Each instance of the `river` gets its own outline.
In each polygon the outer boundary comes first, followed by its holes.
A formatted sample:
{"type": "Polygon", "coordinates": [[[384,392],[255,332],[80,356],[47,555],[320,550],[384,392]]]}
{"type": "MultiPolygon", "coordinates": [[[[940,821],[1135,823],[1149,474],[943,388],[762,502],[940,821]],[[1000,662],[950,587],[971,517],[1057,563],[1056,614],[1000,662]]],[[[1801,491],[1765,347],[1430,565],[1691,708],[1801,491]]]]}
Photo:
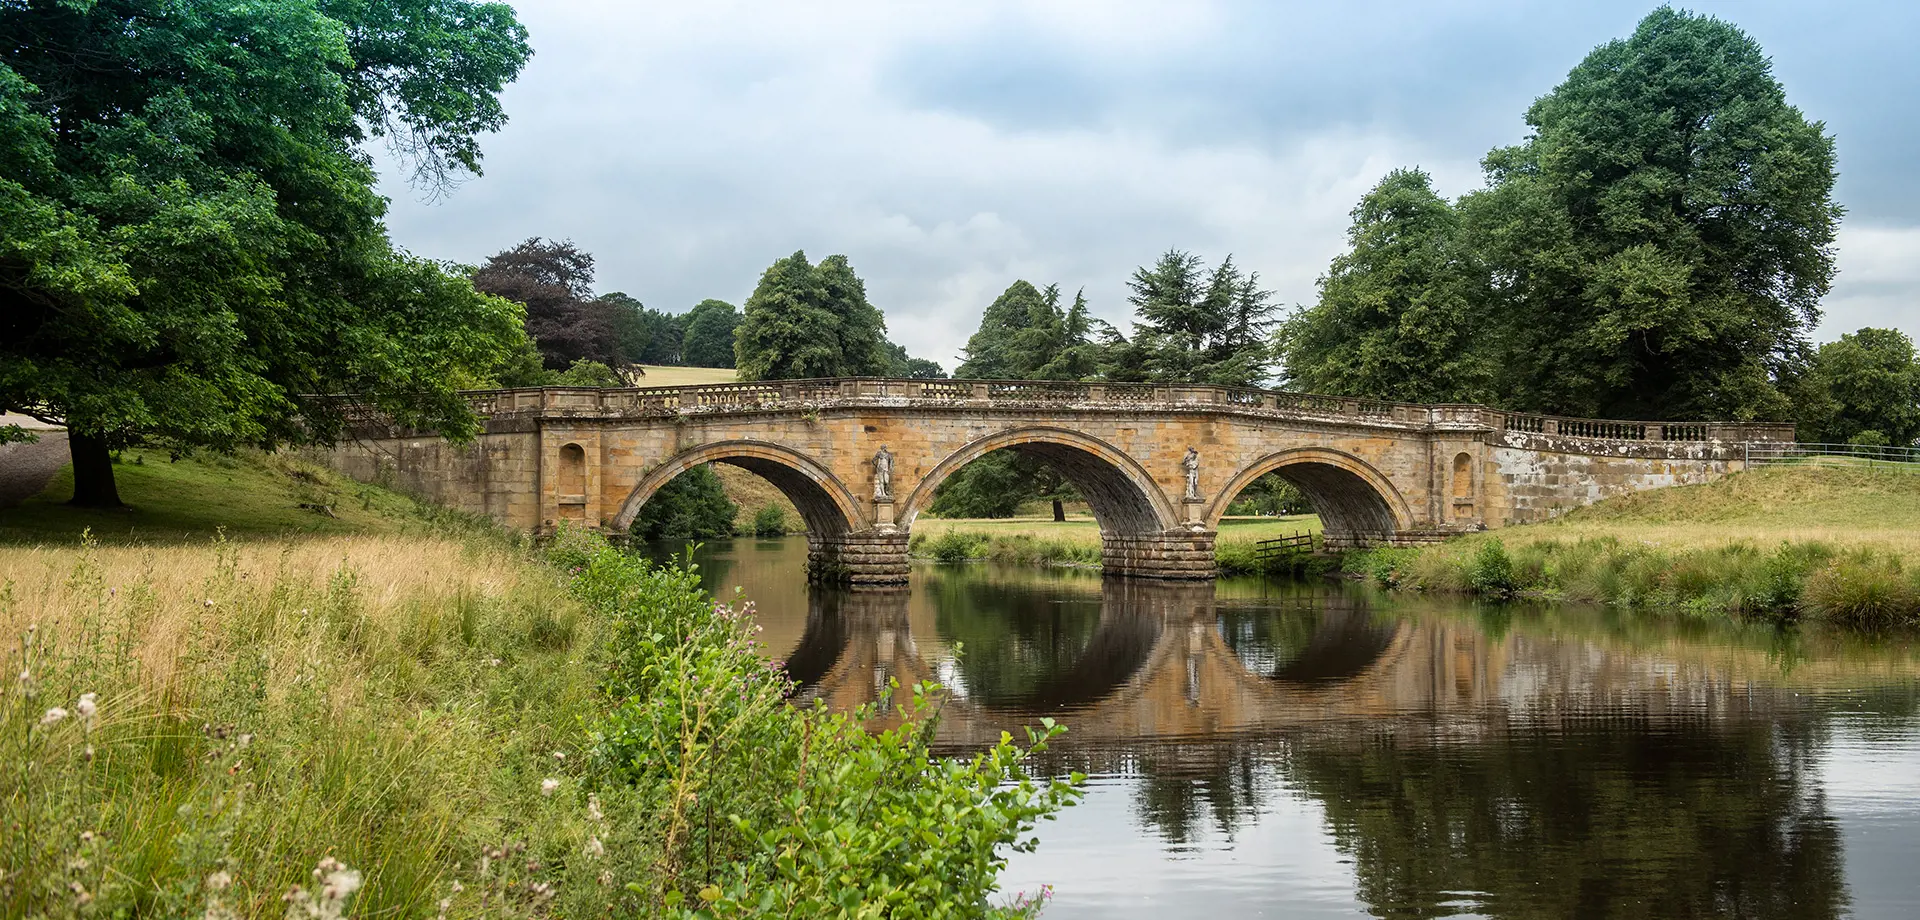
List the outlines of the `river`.
{"type": "Polygon", "coordinates": [[[1078,571],[916,564],[908,590],[852,592],[806,586],[803,538],[715,543],[699,555],[708,588],[726,598],[738,587],[753,601],[770,654],[785,661],[805,697],[843,708],[870,701],[891,681],[937,680],[952,690],[938,737],[955,753],[1051,715],[1070,729],[1041,760],[1042,770],[1088,774],[1086,800],[1040,828],[1037,852],[1014,855],[1001,880],[1006,894],[1054,886],[1048,918],[1324,917],[1920,918],[1920,652],[1911,644],[1583,608],[1487,606],[1382,594],[1339,583],[1142,583],[1078,571]]]}

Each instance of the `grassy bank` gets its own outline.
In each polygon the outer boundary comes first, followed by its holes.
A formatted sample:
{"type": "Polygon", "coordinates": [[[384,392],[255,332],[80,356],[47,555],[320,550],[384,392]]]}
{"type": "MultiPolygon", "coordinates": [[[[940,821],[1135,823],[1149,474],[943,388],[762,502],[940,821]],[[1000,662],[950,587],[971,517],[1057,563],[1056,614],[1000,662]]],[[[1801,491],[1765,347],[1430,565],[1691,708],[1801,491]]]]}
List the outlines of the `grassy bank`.
{"type": "Polygon", "coordinates": [[[668,916],[833,916],[842,907],[892,903],[892,917],[1031,914],[1033,904],[993,907],[988,900],[1002,855],[1037,819],[1072,799],[1071,788],[1024,779],[1025,750],[1006,743],[967,760],[937,760],[928,755],[929,713],[909,713],[874,735],[848,716],[788,707],[785,680],[756,650],[750,617],[703,594],[693,573],[653,567],[582,536],[539,550],[489,531],[421,516],[399,495],[369,493],[370,533],[311,533],[281,526],[307,512],[286,504],[276,460],[256,457],[230,472],[168,464],[152,482],[122,479],[129,498],[174,495],[176,514],[149,503],[121,546],[67,538],[78,525],[41,510],[0,545],[0,625],[9,684],[0,698],[0,912],[7,916],[668,916]],[[232,536],[193,536],[218,507],[255,509],[230,521],[232,536]]]}
{"type": "MultiPolygon", "coordinates": [[[[1091,517],[1073,518],[1061,523],[1042,517],[995,519],[945,519],[922,517],[914,521],[911,548],[914,555],[946,562],[981,561],[1028,565],[1100,565],[1101,551],[1099,526],[1091,517]]],[[[1257,541],[1303,533],[1319,533],[1318,516],[1306,515],[1272,518],[1228,518],[1220,525],[1217,552],[1224,573],[1239,574],[1260,571],[1264,564],[1254,556],[1257,541]]]]}
{"type": "Polygon", "coordinates": [[[1670,488],[1606,501],[1546,524],[1518,527],[1426,548],[1373,550],[1349,555],[1345,568],[1391,586],[1505,597],[1522,596],[1783,620],[1812,619],[1869,630],[1920,625],[1920,477],[1852,469],[1799,467],[1757,470],[1705,485],[1670,488]]]}

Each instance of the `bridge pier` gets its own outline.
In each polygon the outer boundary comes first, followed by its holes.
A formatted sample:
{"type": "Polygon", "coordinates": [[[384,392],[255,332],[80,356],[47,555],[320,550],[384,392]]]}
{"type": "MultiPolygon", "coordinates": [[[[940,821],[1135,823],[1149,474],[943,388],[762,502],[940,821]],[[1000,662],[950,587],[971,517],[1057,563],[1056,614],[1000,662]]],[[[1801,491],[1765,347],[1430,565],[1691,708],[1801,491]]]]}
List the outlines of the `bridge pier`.
{"type": "Polygon", "coordinates": [[[1216,531],[1182,529],[1149,534],[1102,534],[1102,565],[1104,574],[1175,580],[1192,580],[1211,579],[1218,573],[1215,552],[1216,531]]]}
{"type": "Polygon", "coordinates": [[[808,572],[810,581],[859,585],[890,585],[907,583],[909,570],[908,534],[901,532],[861,531],[834,536],[809,535],[808,572]]]}

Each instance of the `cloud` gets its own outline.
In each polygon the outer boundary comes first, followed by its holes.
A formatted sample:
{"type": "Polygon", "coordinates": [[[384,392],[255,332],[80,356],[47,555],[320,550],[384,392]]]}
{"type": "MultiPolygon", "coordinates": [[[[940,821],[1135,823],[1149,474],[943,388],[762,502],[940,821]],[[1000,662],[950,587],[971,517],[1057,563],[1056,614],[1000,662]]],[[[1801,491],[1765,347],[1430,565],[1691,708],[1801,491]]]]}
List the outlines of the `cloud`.
{"type": "MultiPolygon", "coordinates": [[[[1084,289],[1100,316],[1125,321],[1125,277],[1171,246],[1258,270],[1285,304],[1311,301],[1314,280],[1343,245],[1348,209],[1391,167],[1420,164],[1450,196],[1479,185],[1478,157],[1523,135],[1521,112],[1596,43],[1630,30],[1642,9],[1551,11],[1508,3],[1278,6],[1218,3],[743,4],[644,4],[573,0],[521,5],[538,55],[503,100],[513,121],[485,143],[487,174],[431,205],[397,182],[387,185],[394,239],[422,255],[473,262],[531,235],[570,238],[598,257],[600,290],[622,290],[660,308],[679,312],[710,296],[741,303],[770,262],[793,251],[848,254],[898,342],[949,367],[986,303],[1017,278],[1084,289]]],[[[1857,39],[1853,58],[1872,69],[1895,45],[1869,26],[1788,28],[1811,15],[1785,6],[1732,10],[1823,104],[1836,125],[1872,124],[1838,80],[1779,51],[1803,31],[1816,46],[1840,33],[1857,39]]],[[[1843,247],[1844,274],[1829,313],[1885,318],[1910,278],[1857,288],[1854,277],[1898,268],[1855,269],[1843,247]]],[[[1894,229],[1920,222],[1897,204],[1862,216],[1894,229]]],[[[1891,187],[1870,169],[1842,189],[1891,187]]],[[[1908,128],[1887,127],[1869,137],[1900,138],[1908,128]]],[[[1842,164],[1888,160],[1847,152],[1842,164]]]]}
{"type": "Polygon", "coordinates": [[[1814,337],[1818,341],[1828,341],[1865,326],[1895,327],[1920,338],[1920,226],[1844,226],[1838,236],[1838,274],[1831,292],[1823,303],[1824,315],[1814,337]]]}

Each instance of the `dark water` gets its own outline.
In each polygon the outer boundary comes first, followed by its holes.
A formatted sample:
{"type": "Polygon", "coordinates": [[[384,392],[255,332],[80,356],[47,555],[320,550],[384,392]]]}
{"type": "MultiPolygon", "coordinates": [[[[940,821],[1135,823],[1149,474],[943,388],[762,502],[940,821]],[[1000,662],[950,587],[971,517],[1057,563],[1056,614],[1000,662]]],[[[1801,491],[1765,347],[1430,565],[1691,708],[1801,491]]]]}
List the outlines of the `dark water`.
{"type": "Polygon", "coordinates": [[[1048,918],[1283,917],[1920,918],[1920,656],[1907,644],[1618,615],[1604,610],[1484,608],[1375,594],[1341,585],[1280,585],[1244,580],[1191,586],[1106,579],[1080,572],[927,565],[916,568],[910,590],[858,593],[807,588],[801,539],[726,543],[704,553],[705,577],[718,594],[740,586],[757,604],[766,639],[811,697],[842,707],[870,701],[887,681],[939,680],[955,692],[944,714],[941,743],[960,750],[1050,715],[1071,727],[1044,766],[1090,774],[1087,799],[1041,829],[1038,852],[1016,856],[1002,880],[1007,893],[1055,886],[1048,918]]]}

